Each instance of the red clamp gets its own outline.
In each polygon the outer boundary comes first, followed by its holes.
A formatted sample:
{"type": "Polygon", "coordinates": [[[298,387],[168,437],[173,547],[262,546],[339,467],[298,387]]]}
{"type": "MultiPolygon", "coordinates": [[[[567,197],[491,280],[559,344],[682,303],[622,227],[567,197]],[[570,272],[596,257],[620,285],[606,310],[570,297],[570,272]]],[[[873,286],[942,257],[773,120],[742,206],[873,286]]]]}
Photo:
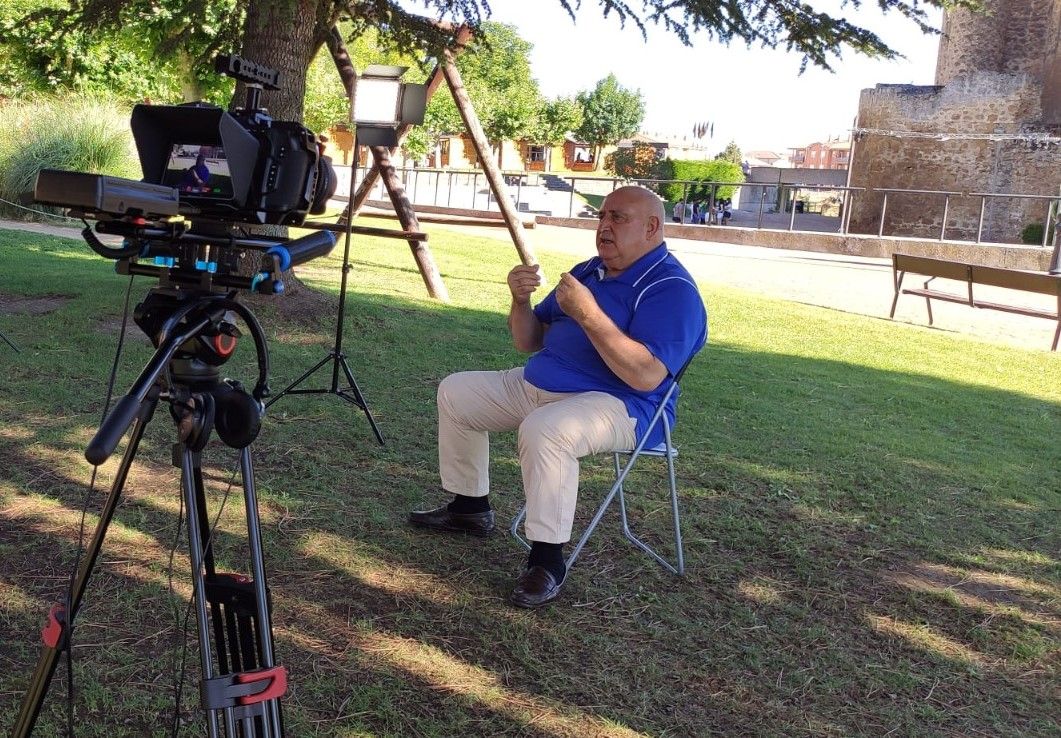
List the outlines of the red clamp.
{"type": "Polygon", "coordinates": [[[56,603],[50,608],[47,621],[41,632],[42,641],[47,647],[55,649],[60,648],[64,637],[65,621],[65,607],[61,604],[56,603]]]}
{"type": "Polygon", "coordinates": [[[237,702],[241,705],[248,705],[282,697],[287,691],[287,672],[285,667],[281,666],[274,667],[236,674],[234,680],[235,684],[253,684],[259,682],[268,682],[260,691],[238,697],[237,702]]]}

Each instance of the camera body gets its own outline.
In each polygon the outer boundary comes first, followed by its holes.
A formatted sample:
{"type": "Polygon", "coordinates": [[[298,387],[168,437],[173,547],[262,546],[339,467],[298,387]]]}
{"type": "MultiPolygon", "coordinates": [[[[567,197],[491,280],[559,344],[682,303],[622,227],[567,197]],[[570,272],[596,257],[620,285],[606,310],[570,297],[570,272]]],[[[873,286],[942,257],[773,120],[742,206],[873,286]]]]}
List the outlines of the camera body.
{"type": "Polygon", "coordinates": [[[132,111],[131,128],[146,183],[177,188],[181,214],[231,222],[290,225],[300,224],[308,214],[321,214],[335,189],[335,177],[329,159],[321,155],[322,144],[314,133],[299,123],[273,120],[259,105],[261,89],[279,89],[279,73],[235,56],[221,56],[215,61],[218,71],[248,83],[247,105],[230,113],[216,106],[200,103],[180,105],[136,105],[132,111]]]}
{"type": "Polygon", "coordinates": [[[322,144],[312,131],[296,122],[274,120],[258,105],[262,89],[279,89],[277,72],[234,56],[222,56],[217,58],[218,71],[248,83],[246,106],[230,113],[211,104],[156,105],[140,104],[133,108],[130,124],[143,174],[141,182],[97,175],[50,170],[39,176],[34,196],[38,202],[74,208],[91,217],[120,218],[132,215],[150,219],[180,214],[193,221],[204,220],[233,224],[301,225],[308,214],[322,214],[335,189],[336,179],[329,159],[321,154],[322,144]]]}
{"type": "Polygon", "coordinates": [[[243,223],[297,225],[310,213],[321,214],[334,189],[335,178],[328,159],[321,155],[317,136],[299,123],[275,121],[259,111],[237,111],[233,115],[215,106],[196,103],[187,105],[136,105],[132,111],[131,128],[146,183],[177,188],[182,215],[243,223]]]}
{"type": "Polygon", "coordinates": [[[163,286],[190,290],[241,289],[276,294],[284,290],[280,274],[291,266],[329,253],[336,239],[325,230],[292,241],[241,234],[241,224],[302,225],[308,214],[322,214],[335,188],[335,174],[316,134],[297,122],[275,121],[258,105],[262,88],[278,89],[279,73],[235,56],[222,56],[217,59],[217,70],[247,83],[247,105],[230,113],[214,105],[194,103],[182,105],[136,105],[129,121],[144,177],[138,181],[95,174],[45,169],[38,174],[34,190],[35,201],[70,209],[75,214],[96,220],[95,231],[88,227],[81,233],[90,247],[100,255],[117,261],[119,273],[158,276],[163,286]],[[254,274],[240,268],[240,262],[250,250],[264,253],[263,268],[254,274]],[[94,232],[124,237],[121,248],[107,247],[94,232]]]}

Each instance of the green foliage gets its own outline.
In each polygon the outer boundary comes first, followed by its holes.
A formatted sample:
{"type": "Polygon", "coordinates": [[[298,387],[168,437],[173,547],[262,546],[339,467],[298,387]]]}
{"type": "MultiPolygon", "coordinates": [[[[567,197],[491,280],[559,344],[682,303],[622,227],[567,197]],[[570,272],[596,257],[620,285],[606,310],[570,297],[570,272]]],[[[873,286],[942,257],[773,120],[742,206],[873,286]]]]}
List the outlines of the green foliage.
{"type": "MultiPolygon", "coordinates": [[[[1026,225],[1022,230],[1020,234],[1021,243],[1032,245],[1042,245],[1044,237],[1044,224],[1040,222],[1034,222],[1026,225]]],[[[1047,240],[1048,245],[1053,240],[1056,226],[1052,225],[1049,238],[1047,240]]]]}
{"type": "Polygon", "coordinates": [[[446,88],[442,88],[433,96],[426,109],[424,123],[415,130],[422,131],[429,149],[437,147],[444,136],[458,134],[464,130],[463,123],[452,96],[446,88]]]}
{"type": "Polygon", "coordinates": [[[6,200],[28,202],[37,173],[44,168],[66,169],[139,179],[141,174],[128,126],[128,113],[118,105],[84,97],[62,97],[0,105],[0,197],[6,200]]]}
{"type": "MultiPolygon", "coordinates": [[[[502,141],[533,137],[541,131],[544,103],[530,68],[531,44],[520,37],[513,26],[489,22],[483,25],[482,33],[456,59],[456,65],[488,140],[498,149],[502,141]]],[[[445,87],[432,97],[425,114],[424,131],[424,151],[436,146],[443,136],[462,133],[465,127],[452,96],[445,87]]],[[[563,120],[561,107],[548,113],[563,120]]]]}
{"type": "Polygon", "coordinates": [[[562,143],[567,132],[576,130],[582,125],[583,119],[582,109],[577,100],[567,97],[559,97],[552,100],[547,100],[543,102],[529,131],[526,136],[534,143],[541,144],[554,145],[562,143]]]}
{"type": "MultiPolygon", "coordinates": [[[[668,160],[660,162],[658,169],[660,179],[675,180],[682,182],[696,182],[700,184],[688,186],[675,182],[662,185],[660,189],[661,196],[668,201],[677,201],[682,199],[684,194],[685,198],[691,200],[702,200],[711,197],[711,185],[703,184],[709,182],[728,182],[739,183],[744,181],[744,175],[739,164],[719,159],[704,161],[668,160]]],[[[720,186],[716,193],[716,199],[731,199],[736,191],[735,187],[720,186]]]]}
{"type": "MultiPolygon", "coordinates": [[[[305,108],[318,129],[335,116],[334,100],[306,100],[305,78],[312,59],[332,27],[347,16],[352,38],[377,31],[391,48],[413,53],[419,60],[453,46],[453,35],[392,0],[350,4],[324,0],[296,2],[268,0],[90,0],[8,0],[0,4],[0,96],[16,97],[32,91],[60,90],[105,91],[130,101],[148,97],[156,101],[201,99],[222,103],[231,97],[232,84],[212,73],[210,61],[217,52],[254,48],[255,61],[285,71],[285,89],[270,95],[268,105],[280,117],[299,117],[305,108]],[[293,55],[289,40],[310,53],[293,55]],[[248,19],[268,20],[268,33],[248,19]],[[256,46],[265,33],[269,41],[256,46]]],[[[829,61],[848,47],[872,57],[894,58],[897,54],[871,31],[803,4],[784,3],[777,0],[740,0],[723,4],[696,0],[647,0],[637,10],[624,0],[600,0],[600,10],[623,24],[630,23],[643,30],[649,21],[665,28],[687,44],[697,35],[727,43],[734,40],[771,48],[782,46],[803,55],[803,61],[829,69],[829,61]]],[[[501,62],[488,64],[482,73],[508,76],[502,94],[484,94],[476,103],[490,140],[542,134],[534,122],[542,106],[519,45],[502,38],[497,45],[501,62]]],[[[421,0],[427,16],[487,31],[480,37],[503,33],[483,20],[490,12],[487,0],[421,0]]],[[[902,13],[924,32],[930,32],[926,7],[979,7],[983,0],[879,0],[881,8],[902,13]]],[[[582,137],[611,144],[638,127],[622,125],[582,137]]],[[[574,18],[582,3],[557,0],[574,18]]],[[[439,134],[434,130],[419,145],[428,146],[439,134]]]]}
{"type": "Polygon", "coordinates": [[[0,7],[0,60],[7,60],[0,75],[0,94],[16,95],[34,91],[72,90],[117,97],[131,102],[146,99],[169,102],[192,99],[226,100],[231,94],[232,82],[218,78],[204,61],[220,49],[234,48],[237,28],[233,14],[239,5],[235,0],[215,0],[192,11],[181,7],[182,3],[132,2],[90,14],[89,10],[107,3],[86,2],[73,13],[61,3],[37,0],[0,7]]]}
{"type": "Polygon", "coordinates": [[[736,142],[731,140],[726,146],[724,150],[718,154],[716,158],[736,164],[740,165],[743,160],[742,152],[736,142]]]}
{"type": "Polygon", "coordinates": [[[599,151],[603,146],[617,143],[620,139],[628,137],[636,133],[644,117],[645,107],[643,98],[639,90],[632,91],[622,87],[614,75],[610,74],[604,79],[600,80],[592,91],[583,91],[578,94],[577,99],[583,110],[583,122],[577,131],[579,137],[594,147],[594,161],[599,160],[599,151]]]}
{"type": "Polygon", "coordinates": [[[324,47],[310,65],[307,74],[307,88],[303,111],[303,124],[314,132],[323,133],[335,126],[349,121],[349,102],[344,87],[328,50],[324,47]]]}
{"type": "Polygon", "coordinates": [[[496,148],[505,140],[517,140],[527,135],[537,118],[541,105],[541,94],[530,68],[530,52],[533,45],[521,38],[514,26],[491,22],[483,24],[483,34],[472,43],[466,52],[457,57],[457,65],[486,135],[496,148]]]}
{"type": "Polygon", "coordinates": [[[661,161],[659,150],[650,145],[642,143],[635,143],[632,147],[619,149],[607,155],[604,163],[605,169],[620,177],[628,179],[659,179],[661,161]]]}

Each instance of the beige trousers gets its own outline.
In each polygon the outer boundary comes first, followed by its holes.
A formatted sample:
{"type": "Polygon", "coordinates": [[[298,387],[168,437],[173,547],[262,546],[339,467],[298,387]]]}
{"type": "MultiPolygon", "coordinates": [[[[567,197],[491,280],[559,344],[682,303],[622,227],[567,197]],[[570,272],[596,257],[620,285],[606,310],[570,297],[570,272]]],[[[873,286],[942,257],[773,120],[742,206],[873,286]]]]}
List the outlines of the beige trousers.
{"type": "Polygon", "coordinates": [[[624,402],[604,392],[561,393],[542,391],[524,380],[522,367],[503,371],[462,372],[448,376],[440,383],[437,396],[439,425],[438,438],[440,474],[443,488],[450,493],[480,497],[489,493],[489,432],[518,430],[518,450],[528,511],[524,529],[528,540],[562,544],[570,539],[578,488],[579,458],[593,453],[632,449],[636,443],[635,420],[628,415],[624,402]]]}

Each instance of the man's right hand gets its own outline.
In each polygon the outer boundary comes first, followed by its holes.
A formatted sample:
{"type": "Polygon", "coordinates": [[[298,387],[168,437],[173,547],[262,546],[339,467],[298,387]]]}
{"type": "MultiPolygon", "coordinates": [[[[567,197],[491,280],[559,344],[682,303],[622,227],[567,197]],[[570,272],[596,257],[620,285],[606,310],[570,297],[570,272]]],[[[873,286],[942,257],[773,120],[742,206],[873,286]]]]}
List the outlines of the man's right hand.
{"type": "Polygon", "coordinates": [[[542,283],[539,265],[524,265],[520,264],[513,268],[509,273],[507,278],[508,284],[513,300],[517,304],[529,304],[531,295],[542,283]]]}

